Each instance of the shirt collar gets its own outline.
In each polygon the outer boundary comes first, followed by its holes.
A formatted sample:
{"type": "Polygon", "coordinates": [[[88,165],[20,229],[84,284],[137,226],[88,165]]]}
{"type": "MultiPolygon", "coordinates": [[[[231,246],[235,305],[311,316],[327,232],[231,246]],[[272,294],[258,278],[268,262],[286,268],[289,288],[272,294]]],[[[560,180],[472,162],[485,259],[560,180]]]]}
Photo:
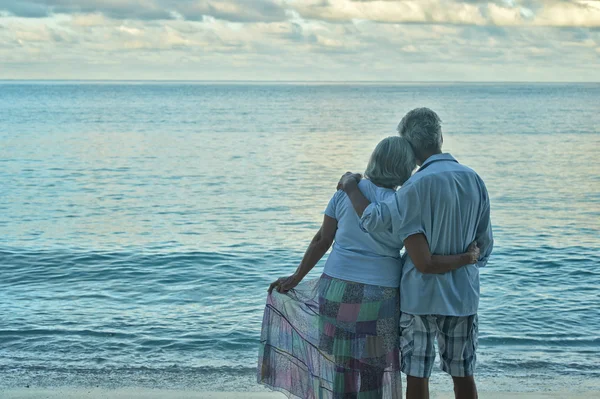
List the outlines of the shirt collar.
{"type": "Polygon", "coordinates": [[[420,171],[426,168],[433,163],[443,161],[458,162],[451,154],[447,153],[441,153],[443,154],[438,154],[431,156],[423,163],[419,169],[419,171],[420,171]]]}

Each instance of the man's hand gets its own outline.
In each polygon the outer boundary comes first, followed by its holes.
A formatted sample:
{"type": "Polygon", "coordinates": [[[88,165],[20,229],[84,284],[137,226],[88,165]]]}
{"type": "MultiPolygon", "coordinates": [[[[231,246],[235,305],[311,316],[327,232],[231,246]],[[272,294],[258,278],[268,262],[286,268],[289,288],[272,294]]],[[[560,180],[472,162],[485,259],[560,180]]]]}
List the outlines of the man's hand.
{"type": "Polygon", "coordinates": [[[288,277],[282,277],[275,281],[276,282],[271,283],[268,289],[268,293],[271,294],[272,290],[275,289],[280,293],[285,293],[294,288],[298,285],[300,281],[296,275],[292,275],[288,277]]]}
{"type": "Polygon", "coordinates": [[[480,257],[480,249],[475,241],[471,243],[467,250],[467,252],[470,257],[470,264],[473,264],[477,263],[480,257]]]}
{"type": "Polygon", "coordinates": [[[352,186],[353,185],[357,185],[360,180],[362,179],[362,175],[357,173],[347,172],[340,178],[340,179],[337,186],[337,190],[342,190],[346,191],[348,187],[352,186]]]}

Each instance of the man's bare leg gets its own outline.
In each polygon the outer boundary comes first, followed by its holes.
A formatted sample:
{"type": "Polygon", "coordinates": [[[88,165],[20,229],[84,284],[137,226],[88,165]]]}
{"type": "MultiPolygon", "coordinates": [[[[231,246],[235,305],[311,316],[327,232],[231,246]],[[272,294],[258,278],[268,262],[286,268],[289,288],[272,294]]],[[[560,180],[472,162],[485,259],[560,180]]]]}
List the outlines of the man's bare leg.
{"type": "Polygon", "coordinates": [[[407,376],[407,384],[406,399],[429,399],[429,378],[421,378],[417,377],[407,376]]]}
{"type": "Polygon", "coordinates": [[[455,398],[458,399],[477,399],[478,395],[475,381],[473,376],[469,376],[467,377],[453,377],[454,384],[455,398]]]}

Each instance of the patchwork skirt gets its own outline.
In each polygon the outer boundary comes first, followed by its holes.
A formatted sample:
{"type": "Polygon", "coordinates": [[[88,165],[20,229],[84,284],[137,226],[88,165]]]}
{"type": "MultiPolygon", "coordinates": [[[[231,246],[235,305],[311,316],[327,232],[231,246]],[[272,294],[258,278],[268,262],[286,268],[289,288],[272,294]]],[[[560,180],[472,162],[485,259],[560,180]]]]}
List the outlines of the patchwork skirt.
{"type": "Polygon", "coordinates": [[[268,296],[264,312],[260,343],[257,378],[259,382],[292,398],[313,399],[396,399],[402,398],[399,344],[399,289],[351,282],[333,278],[323,274],[320,278],[300,283],[295,289],[283,295],[275,291],[268,296]]]}

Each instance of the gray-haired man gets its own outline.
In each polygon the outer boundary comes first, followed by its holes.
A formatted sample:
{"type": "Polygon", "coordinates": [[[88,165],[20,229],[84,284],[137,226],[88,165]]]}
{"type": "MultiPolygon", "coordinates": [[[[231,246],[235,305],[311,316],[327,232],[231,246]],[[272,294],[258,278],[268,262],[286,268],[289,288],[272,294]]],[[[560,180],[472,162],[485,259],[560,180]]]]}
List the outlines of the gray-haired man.
{"type": "Polygon", "coordinates": [[[477,264],[469,265],[445,274],[429,274],[427,270],[418,270],[409,256],[404,261],[400,290],[402,316],[400,322],[401,333],[402,369],[407,376],[407,399],[429,398],[428,382],[436,356],[433,342],[437,337],[442,369],[453,377],[456,398],[464,399],[477,398],[477,390],[473,376],[476,359],[478,327],[477,314],[479,299],[479,268],[485,265],[492,251],[493,241],[490,219],[490,202],[484,182],[473,170],[460,164],[449,154],[442,153],[441,120],[435,112],[427,108],[417,108],[405,115],[398,126],[399,133],[411,143],[420,168],[397,193],[391,202],[370,204],[362,195],[353,176],[346,173],[340,182],[360,217],[363,230],[373,232],[390,229],[404,242],[417,234],[425,234],[432,253],[443,255],[463,253],[472,241],[476,241],[481,251],[481,258],[477,264]]]}

